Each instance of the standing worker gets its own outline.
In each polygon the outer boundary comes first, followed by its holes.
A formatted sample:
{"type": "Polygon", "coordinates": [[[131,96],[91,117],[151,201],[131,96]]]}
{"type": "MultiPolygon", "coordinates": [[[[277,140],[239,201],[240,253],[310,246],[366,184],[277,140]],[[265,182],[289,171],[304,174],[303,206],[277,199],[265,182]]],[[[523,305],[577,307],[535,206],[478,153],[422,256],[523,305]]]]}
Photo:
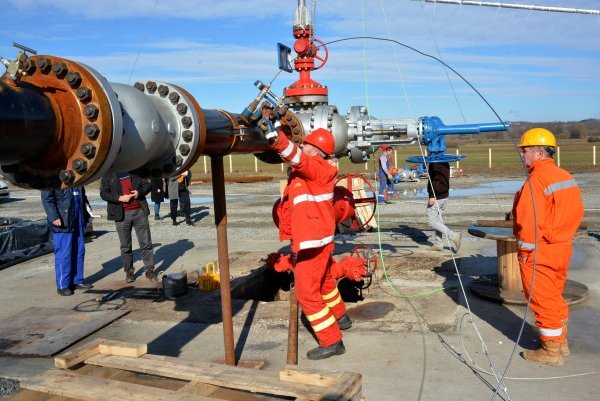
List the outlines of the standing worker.
{"type": "Polygon", "coordinates": [[[378,176],[380,184],[378,198],[378,203],[383,204],[390,204],[395,203],[390,200],[394,193],[393,175],[391,172],[391,166],[393,147],[384,144],[381,148],[381,153],[378,160],[378,176]]]}
{"type": "Polygon", "coordinates": [[[55,269],[57,293],[62,296],[73,295],[73,289],[89,289],[93,286],[84,282],[84,271],[85,243],[84,236],[85,228],[91,218],[85,206],[87,201],[84,187],[75,187],[68,189],[41,191],[41,198],[51,232],[54,245],[55,269]]]}
{"type": "Polygon", "coordinates": [[[567,273],[572,252],[572,240],[584,214],[583,204],[580,190],[572,175],[565,170],[555,166],[553,158],[556,147],[555,136],[549,131],[542,128],[534,128],[524,132],[519,146],[523,164],[527,168],[528,176],[520,191],[515,196],[512,213],[514,217],[514,234],[517,240],[518,257],[524,292],[527,299],[531,296],[531,308],[534,313],[535,323],[539,331],[540,348],[536,350],[527,350],[522,353],[525,360],[557,366],[562,366],[564,362],[563,357],[570,354],[567,340],[568,306],[562,295],[566,283],[567,273]]]}
{"type": "MultiPolygon", "coordinates": [[[[277,212],[280,218],[280,240],[291,240],[292,251],[295,257],[294,284],[298,301],[318,340],[319,346],[307,352],[307,358],[312,360],[321,359],[345,353],[345,348],[342,339],[341,328],[349,328],[352,324],[330,271],[331,254],[334,249],[334,235],[336,226],[333,205],[334,182],[338,172],[337,160],[329,158],[334,152],[334,140],[332,134],[325,129],[319,128],[304,138],[300,147],[289,141],[283,132],[276,131],[274,126],[269,120],[270,130],[266,135],[270,147],[292,168],[277,212]]],[[[272,110],[264,109],[263,114],[268,118],[273,118],[272,110]]]]}
{"type": "Polygon", "coordinates": [[[145,268],[145,276],[150,281],[156,281],[154,274],[154,255],[148,218],[149,208],[145,197],[150,190],[150,182],[137,175],[128,173],[110,173],[101,177],[100,194],[101,198],[107,202],[107,219],[115,222],[120,244],[121,256],[127,283],[135,281],[135,270],[133,266],[132,237],[132,229],[135,231],[141,251],[141,255],[145,268]]]}
{"type": "Polygon", "coordinates": [[[189,189],[189,185],[191,181],[191,171],[184,171],[180,174],[169,178],[168,185],[168,196],[170,200],[170,212],[172,223],[174,226],[178,225],[176,218],[179,204],[181,204],[181,209],[183,209],[186,224],[191,226],[195,225],[191,219],[191,203],[189,189]]]}
{"type": "Polygon", "coordinates": [[[427,211],[428,223],[434,230],[431,241],[433,245],[428,249],[438,251],[443,250],[443,240],[444,236],[454,244],[454,252],[458,253],[461,243],[461,233],[453,231],[444,224],[442,214],[446,210],[449,194],[450,187],[449,183],[450,179],[450,165],[446,162],[441,163],[428,163],[428,173],[429,177],[427,190],[429,197],[427,205],[427,211]]]}
{"type": "Polygon", "coordinates": [[[161,204],[165,199],[165,185],[163,179],[152,179],[150,183],[151,187],[151,199],[154,204],[154,220],[161,220],[160,213],[160,208],[161,204]]]}

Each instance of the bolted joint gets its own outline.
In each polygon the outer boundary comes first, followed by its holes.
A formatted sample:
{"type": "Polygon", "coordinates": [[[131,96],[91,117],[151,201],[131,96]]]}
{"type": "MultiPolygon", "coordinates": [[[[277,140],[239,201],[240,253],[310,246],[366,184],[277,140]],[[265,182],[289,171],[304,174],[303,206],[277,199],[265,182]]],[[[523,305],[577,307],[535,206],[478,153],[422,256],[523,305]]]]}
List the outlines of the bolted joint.
{"type": "Polygon", "coordinates": [[[82,80],[81,75],[77,72],[68,72],[66,76],[66,80],[69,85],[73,88],[75,88],[79,86],[82,80]]]}
{"type": "Polygon", "coordinates": [[[160,85],[159,87],[158,85],[158,92],[162,98],[168,95],[169,93],[169,89],[168,87],[164,85],[160,85]]]}
{"type": "Polygon", "coordinates": [[[68,69],[65,63],[59,62],[57,62],[52,65],[52,69],[56,76],[60,78],[64,77],[67,73],[68,69]]]}
{"type": "Polygon", "coordinates": [[[183,156],[187,156],[190,152],[190,148],[189,145],[185,144],[183,144],[179,146],[179,150],[180,152],[183,156]]]}
{"type": "Polygon", "coordinates": [[[86,117],[90,120],[94,120],[98,118],[99,111],[98,107],[94,104],[90,104],[86,106],[85,105],[83,112],[86,117]]]}
{"type": "Polygon", "coordinates": [[[92,92],[89,88],[85,87],[81,87],[76,90],[76,95],[81,102],[85,103],[89,102],[92,98],[92,92]]]}
{"type": "Polygon", "coordinates": [[[148,81],[146,84],[146,89],[147,89],[149,93],[153,93],[156,91],[157,87],[156,83],[152,81],[148,81]]]}
{"type": "Polygon", "coordinates": [[[35,62],[33,60],[29,59],[24,63],[23,71],[24,70],[26,74],[30,76],[35,72],[36,66],[35,62]]]}
{"type": "Polygon", "coordinates": [[[49,73],[52,67],[52,63],[50,59],[46,58],[41,58],[37,60],[37,68],[44,74],[45,74],[49,73]]]}
{"type": "Polygon", "coordinates": [[[183,103],[178,103],[176,107],[177,112],[181,115],[185,115],[187,112],[187,105],[186,105],[183,103]]]}
{"type": "Polygon", "coordinates": [[[182,138],[183,138],[185,142],[191,142],[193,138],[193,132],[189,130],[184,130],[182,134],[182,138]]]}
{"type": "Polygon", "coordinates": [[[73,171],[69,170],[61,170],[59,174],[59,177],[62,182],[68,185],[72,184],[74,182],[75,178],[73,171]]]}
{"type": "Polygon", "coordinates": [[[146,91],[145,90],[145,87],[143,83],[139,82],[136,82],[134,85],[135,88],[142,92],[146,91]]]}
{"type": "Polygon", "coordinates": [[[78,174],[82,174],[86,172],[87,170],[87,161],[81,158],[76,158],[72,163],[72,167],[78,174]]]}
{"type": "Polygon", "coordinates": [[[179,94],[175,92],[171,92],[168,97],[171,103],[173,104],[177,104],[180,98],[179,94]]]}
{"type": "Polygon", "coordinates": [[[93,158],[96,154],[96,146],[89,142],[82,144],[80,148],[80,152],[87,158],[89,159],[93,158]]]}
{"type": "Polygon", "coordinates": [[[182,124],[185,128],[190,128],[192,124],[192,118],[188,116],[184,116],[181,120],[182,124]]]}
{"type": "Polygon", "coordinates": [[[93,139],[97,138],[100,132],[98,125],[90,123],[91,124],[87,124],[84,128],[84,132],[88,138],[93,139]]]}

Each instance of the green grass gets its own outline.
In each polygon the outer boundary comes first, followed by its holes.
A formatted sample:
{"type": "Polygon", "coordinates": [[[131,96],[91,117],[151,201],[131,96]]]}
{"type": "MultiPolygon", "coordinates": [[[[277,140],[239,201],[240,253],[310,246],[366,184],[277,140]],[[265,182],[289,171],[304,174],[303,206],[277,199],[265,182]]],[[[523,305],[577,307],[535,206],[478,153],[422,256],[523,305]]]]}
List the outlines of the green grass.
{"type": "MultiPolygon", "coordinates": [[[[487,174],[494,176],[521,174],[523,171],[520,165],[520,158],[511,142],[493,142],[487,143],[465,142],[460,144],[459,152],[466,156],[458,165],[467,174],[487,174]],[[488,168],[490,147],[492,151],[492,168],[488,168]]],[[[562,167],[573,173],[588,172],[600,172],[600,146],[596,147],[597,166],[592,166],[592,154],[593,144],[579,140],[562,140],[560,148],[560,159],[562,167]]],[[[271,176],[275,178],[286,178],[286,172],[281,170],[281,165],[271,165],[258,161],[258,171],[255,171],[255,157],[251,154],[243,154],[241,155],[231,155],[233,172],[230,172],[229,156],[224,157],[225,176],[271,176]]],[[[376,159],[372,157],[367,164],[367,170],[364,164],[352,164],[347,157],[341,157],[340,162],[340,174],[374,174],[377,168],[376,159]]],[[[420,155],[421,151],[418,145],[396,146],[397,162],[399,168],[404,167],[406,157],[420,155]]],[[[204,169],[204,160],[202,156],[192,168],[194,178],[202,178],[210,175],[210,159],[206,157],[207,174],[204,169]]],[[[446,154],[456,154],[456,148],[449,148],[446,154]]],[[[456,167],[456,162],[450,164],[456,167]]],[[[553,159],[557,160],[556,154],[553,159]]]]}

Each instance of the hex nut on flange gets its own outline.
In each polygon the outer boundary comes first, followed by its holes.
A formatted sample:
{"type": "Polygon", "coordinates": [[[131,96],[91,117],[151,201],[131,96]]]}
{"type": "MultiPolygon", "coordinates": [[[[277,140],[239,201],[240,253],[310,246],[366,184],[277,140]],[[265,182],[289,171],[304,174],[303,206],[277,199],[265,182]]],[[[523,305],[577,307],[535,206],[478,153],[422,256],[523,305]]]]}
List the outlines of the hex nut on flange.
{"type": "Polygon", "coordinates": [[[81,145],[80,150],[83,155],[89,159],[93,158],[96,154],[96,146],[89,142],[88,142],[81,145]]]}
{"type": "Polygon", "coordinates": [[[81,87],[76,90],[76,95],[81,102],[85,103],[89,102],[92,98],[92,93],[90,89],[86,87],[81,87]]]}
{"type": "Polygon", "coordinates": [[[84,107],[83,113],[89,120],[93,120],[97,119],[99,112],[99,111],[98,107],[94,104],[90,104],[84,107]]]}
{"type": "Polygon", "coordinates": [[[69,85],[73,88],[77,87],[81,83],[82,79],[80,74],[77,72],[68,72],[66,76],[66,80],[69,85]]]}
{"type": "Polygon", "coordinates": [[[75,177],[74,173],[70,170],[63,170],[59,173],[59,177],[62,182],[68,185],[73,183],[75,179],[75,177]]]}
{"type": "Polygon", "coordinates": [[[78,174],[82,174],[87,171],[87,161],[81,158],[76,158],[72,163],[72,167],[78,174]]]}

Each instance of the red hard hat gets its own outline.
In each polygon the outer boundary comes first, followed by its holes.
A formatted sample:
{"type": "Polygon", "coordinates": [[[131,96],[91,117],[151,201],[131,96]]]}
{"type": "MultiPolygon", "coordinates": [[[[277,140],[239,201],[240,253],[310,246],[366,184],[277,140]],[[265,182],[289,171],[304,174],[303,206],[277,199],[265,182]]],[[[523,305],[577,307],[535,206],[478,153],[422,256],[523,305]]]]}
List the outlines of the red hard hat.
{"type": "Polygon", "coordinates": [[[303,142],[310,144],[316,147],[323,152],[328,155],[332,155],[334,152],[334,148],[335,144],[333,136],[331,132],[323,128],[319,128],[314,131],[303,139],[303,142]]]}

